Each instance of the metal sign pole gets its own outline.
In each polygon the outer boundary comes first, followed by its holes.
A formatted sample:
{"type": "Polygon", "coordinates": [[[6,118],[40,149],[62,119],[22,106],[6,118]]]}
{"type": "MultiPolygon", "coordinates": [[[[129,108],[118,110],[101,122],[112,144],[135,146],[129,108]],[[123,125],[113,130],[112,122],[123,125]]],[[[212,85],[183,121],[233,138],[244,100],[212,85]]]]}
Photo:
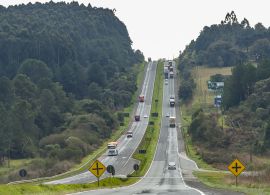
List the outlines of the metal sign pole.
{"type": "Polygon", "coordinates": [[[110,179],[111,189],[112,187],[112,174],[110,174],[110,179]]]}
{"type": "Polygon", "coordinates": [[[235,182],[237,188],[237,175],[236,177],[236,184],[235,182]]]}
{"type": "Polygon", "coordinates": [[[98,183],[98,188],[99,186],[99,177],[97,177],[98,183]]]}

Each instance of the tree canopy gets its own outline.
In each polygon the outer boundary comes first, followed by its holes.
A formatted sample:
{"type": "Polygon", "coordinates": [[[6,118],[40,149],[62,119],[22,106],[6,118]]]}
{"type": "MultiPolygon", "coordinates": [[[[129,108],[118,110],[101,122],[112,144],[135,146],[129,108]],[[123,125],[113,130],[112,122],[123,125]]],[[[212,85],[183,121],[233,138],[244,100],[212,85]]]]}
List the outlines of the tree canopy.
{"type": "Polygon", "coordinates": [[[134,65],[144,61],[144,55],[138,50],[134,51],[131,47],[132,43],[125,25],[114,14],[112,10],[81,5],[76,2],[66,3],[55,3],[51,1],[44,4],[38,3],[32,4],[11,6],[7,8],[1,7],[0,12],[0,135],[0,166],[4,157],[19,158],[39,157],[47,160],[43,162],[36,160],[31,165],[31,171],[36,170],[37,177],[55,174],[55,169],[59,168],[58,161],[70,160],[65,169],[71,168],[72,162],[79,162],[81,158],[94,150],[101,144],[103,139],[108,138],[119,125],[115,113],[131,103],[132,95],[137,90],[136,81],[137,73],[134,69],[134,65]],[[45,162],[50,163],[54,166],[47,166],[45,162]]]}

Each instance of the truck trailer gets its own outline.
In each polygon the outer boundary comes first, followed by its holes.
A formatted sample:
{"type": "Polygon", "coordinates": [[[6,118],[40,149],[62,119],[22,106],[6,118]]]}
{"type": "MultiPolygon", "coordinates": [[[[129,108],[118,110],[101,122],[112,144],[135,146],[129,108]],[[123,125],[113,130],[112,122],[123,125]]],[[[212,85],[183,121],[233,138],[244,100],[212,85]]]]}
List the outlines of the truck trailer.
{"type": "Polygon", "coordinates": [[[135,121],[140,121],[140,115],[135,115],[134,117],[135,121]]]}
{"type": "Polygon", "coordinates": [[[144,102],[144,95],[140,95],[139,98],[139,102],[144,102]]]}
{"type": "Polygon", "coordinates": [[[174,128],[175,127],[175,123],[176,117],[171,116],[169,119],[169,127],[174,128]]]}

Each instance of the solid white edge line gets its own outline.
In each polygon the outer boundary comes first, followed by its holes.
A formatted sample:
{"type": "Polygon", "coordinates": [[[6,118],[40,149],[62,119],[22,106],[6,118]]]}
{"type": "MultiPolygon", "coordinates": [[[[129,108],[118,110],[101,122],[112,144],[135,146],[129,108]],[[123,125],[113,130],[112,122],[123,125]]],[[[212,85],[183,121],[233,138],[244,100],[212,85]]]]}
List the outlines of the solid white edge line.
{"type": "MultiPolygon", "coordinates": [[[[179,154],[180,156],[178,144],[178,138],[177,140],[177,150],[179,161],[179,168],[178,170],[180,174],[182,180],[185,187],[196,191],[202,195],[204,195],[206,194],[198,189],[192,187],[188,185],[187,185],[183,177],[182,173],[183,172],[179,170],[182,170],[180,166],[181,161],[180,158],[179,154]]],[[[173,81],[173,90],[175,86],[175,78],[173,81]]],[[[177,117],[176,114],[176,107],[173,108],[175,112],[175,117],[177,117]]],[[[176,131],[178,135],[177,127],[176,130],[176,131]]],[[[196,165],[196,166],[198,165],[194,162],[196,165]]]]}
{"type": "MultiPolygon", "coordinates": [[[[135,183],[131,185],[122,187],[118,187],[105,189],[99,189],[89,190],[81,192],[80,192],[69,194],[66,195],[73,195],[80,194],[88,192],[92,192],[102,190],[113,190],[120,189],[120,188],[124,189],[132,187],[140,182],[141,182],[142,179],[144,179],[150,170],[152,166],[157,150],[157,148],[158,144],[156,144],[156,147],[154,156],[149,168],[144,176],[139,180],[135,183]]],[[[156,78],[156,76],[157,66],[156,64],[155,74],[154,79],[155,77],[154,81],[156,78]]],[[[160,134],[159,133],[159,138],[157,143],[159,142],[160,138],[160,134]]],[[[163,118],[163,114],[162,112],[162,116],[163,118]]],[[[163,95],[164,97],[164,92],[163,95]]],[[[161,122],[162,124],[162,119],[161,122]]]]}

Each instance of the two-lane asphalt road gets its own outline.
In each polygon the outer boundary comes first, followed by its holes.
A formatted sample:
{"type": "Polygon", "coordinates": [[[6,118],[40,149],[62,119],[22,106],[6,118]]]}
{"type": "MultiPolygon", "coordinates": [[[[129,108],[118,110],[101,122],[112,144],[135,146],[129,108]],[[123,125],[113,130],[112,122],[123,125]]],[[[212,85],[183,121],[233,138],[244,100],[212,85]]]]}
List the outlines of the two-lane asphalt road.
{"type": "Polygon", "coordinates": [[[174,79],[169,79],[169,84],[167,85],[164,84],[163,97],[162,121],[161,125],[160,134],[158,142],[157,148],[154,159],[149,170],[145,176],[137,183],[131,186],[121,188],[98,190],[76,193],[79,194],[93,194],[97,195],[110,194],[120,195],[133,194],[171,194],[196,195],[204,194],[196,189],[190,187],[186,185],[183,179],[181,171],[179,150],[178,143],[177,128],[169,128],[169,117],[166,117],[166,113],[170,113],[170,115],[175,116],[176,112],[174,107],[170,107],[169,102],[169,96],[175,96],[174,89],[174,79]],[[176,162],[176,170],[168,170],[168,162],[176,162]]]}
{"type": "MultiPolygon", "coordinates": [[[[148,117],[144,118],[145,115],[149,116],[150,114],[152,98],[153,93],[156,70],[157,63],[155,62],[148,63],[142,88],[141,94],[145,95],[145,101],[138,104],[138,106],[135,113],[140,115],[141,119],[139,122],[132,122],[129,131],[133,131],[133,138],[127,138],[126,135],[122,135],[118,140],[118,145],[117,147],[119,155],[117,156],[108,156],[107,153],[103,154],[99,159],[105,166],[112,165],[115,167],[116,175],[127,175],[133,171],[133,165],[138,162],[131,158],[132,155],[138,146],[144,134],[147,127],[149,121],[148,117]]],[[[45,184],[61,184],[82,183],[87,183],[91,182],[96,181],[96,177],[95,177],[88,171],[83,172],[77,175],[59,180],[48,182],[45,184]]],[[[101,178],[107,177],[109,175],[105,173],[101,178]]]]}

